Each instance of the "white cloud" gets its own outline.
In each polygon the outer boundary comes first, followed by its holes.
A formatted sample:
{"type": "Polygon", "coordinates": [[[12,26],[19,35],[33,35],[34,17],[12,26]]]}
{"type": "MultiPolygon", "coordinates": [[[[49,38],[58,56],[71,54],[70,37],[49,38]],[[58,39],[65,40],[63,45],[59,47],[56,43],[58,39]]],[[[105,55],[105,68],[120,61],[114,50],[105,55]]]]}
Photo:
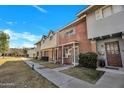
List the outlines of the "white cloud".
{"type": "Polygon", "coordinates": [[[9,29],[5,29],[7,30],[4,30],[4,32],[8,33],[10,37],[11,41],[12,40],[25,39],[29,41],[33,41],[31,42],[39,40],[41,37],[42,36],[39,36],[32,34],[28,32],[26,32],[18,33],[9,29]]]}
{"type": "Polygon", "coordinates": [[[22,47],[30,48],[34,46],[31,42],[24,42],[22,45],[22,47]]]}
{"type": "Polygon", "coordinates": [[[24,48],[22,47],[30,48],[35,46],[30,42],[24,42],[20,44],[20,43],[11,42],[10,45],[11,48],[24,48]]]}
{"type": "MultiPolygon", "coordinates": [[[[42,36],[35,35],[28,32],[26,32],[18,33],[9,29],[5,29],[7,30],[4,30],[4,32],[9,34],[10,38],[10,47],[12,48],[16,48],[29,47],[29,48],[34,46],[34,43],[40,39],[41,37],[42,36]]],[[[2,31],[3,31],[3,30],[2,29],[2,31]]]]}
{"type": "Polygon", "coordinates": [[[36,5],[34,5],[32,6],[38,10],[43,13],[47,13],[47,10],[44,9],[36,5]]]}
{"type": "Polygon", "coordinates": [[[6,24],[9,25],[13,25],[17,24],[17,22],[7,21],[6,24]]]}

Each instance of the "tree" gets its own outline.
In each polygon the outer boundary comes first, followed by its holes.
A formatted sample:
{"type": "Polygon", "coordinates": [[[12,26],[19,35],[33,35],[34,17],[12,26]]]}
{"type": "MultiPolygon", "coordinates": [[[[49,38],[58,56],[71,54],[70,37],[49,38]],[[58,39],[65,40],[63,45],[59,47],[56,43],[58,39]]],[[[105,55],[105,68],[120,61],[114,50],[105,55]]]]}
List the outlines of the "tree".
{"type": "Polygon", "coordinates": [[[27,56],[27,48],[23,48],[23,53],[26,58],[27,56]]]}
{"type": "Polygon", "coordinates": [[[17,56],[18,54],[18,53],[15,49],[12,54],[13,56],[17,56]]]}
{"type": "Polygon", "coordinates": [[[6,53],[8,51],[9,47],[9,40],[10,38],[8,34],[2,31],[0,31],[0,53],[2,53],[4,59],[5,52],[6,53]]]}

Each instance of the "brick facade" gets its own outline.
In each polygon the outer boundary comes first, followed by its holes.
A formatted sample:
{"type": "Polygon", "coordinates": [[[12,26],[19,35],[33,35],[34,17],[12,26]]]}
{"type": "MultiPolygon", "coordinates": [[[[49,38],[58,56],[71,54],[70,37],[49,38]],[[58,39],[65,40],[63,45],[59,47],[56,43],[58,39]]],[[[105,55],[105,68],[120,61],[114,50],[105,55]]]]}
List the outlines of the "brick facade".
{"type": "MultiPolygon", "coordinates": [[[[59,55],[58,56],[61,60],[62,58],[62,46],[60,45],[65,44],[67,44],[71,42],[77,42],[75,41],[80,42],[76,45],[79,46],[79,53],[83,53],[91,51],[91,43],[88,39],[87,36],[86,21],[83,19],[80,20],[70,25],[58,32],[57,38],[58,38],[59,53],[58,53],[59,55]],[[75,29],[75,31],[74,35],[68,36],[65,34],[70,30],[72,29],[75,29]]],[[[64,63],[70,64],[71,62],[72,64],[72,56],[71,56],[67,58],[64,58],[64,63]]],[[[71,46],[73,49],[72,45],[73,47],[73,44],[69,44],[71,45],[67,45],[63,47],[65,48],[69,46],[71,46]]]]}

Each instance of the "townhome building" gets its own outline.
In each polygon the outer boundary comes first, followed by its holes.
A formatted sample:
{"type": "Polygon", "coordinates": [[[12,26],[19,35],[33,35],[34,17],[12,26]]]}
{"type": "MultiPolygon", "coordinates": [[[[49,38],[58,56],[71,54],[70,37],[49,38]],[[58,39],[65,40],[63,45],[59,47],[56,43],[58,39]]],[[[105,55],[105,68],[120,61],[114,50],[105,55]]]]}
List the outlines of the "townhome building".
{"type": "Polygon", "coordinates": [[[33,58],[37,57],[36,56],[36,48],[35,47],[27,49],[27,51],[28,57],[33,58]]]}
{"type": "Polygon", "coordinates": [[[90,6],[86,9],[77,14],[77,15],[79,18],[85,15],[86,17],[87,30],[88,34],[88,39],[91,41],[94,48],[94,52],[95,50],[101,57],[105,62],[105,66],[107,67],[116,68],[120,68],[124,67],[124,6],[122,5],[92,5],[94,6],[90,6]]]}
{"type": "Polygon", "coordinates": [[[41,39],[34,44],[36,48],[35,51],[36,51],[36,55],[37,59],[41,59],[42,55],[40,54],[42,54],[41,49],[41,45],[45,40],[47,37],[48,36],[43,35],[41,39]]]}
{"type": "Polygon", "coordinates": [[[41,58],[40,51],[41,44],[41,40],[40,40],[34,44],[36,47],[36,58],[39,59],[41,58]]]}
{"type": "Polygon", "coordinates": [[[87,33],[86,22],[86,16],[82,16],[71,23],[67,25],[58,31],[57,38],[58,46],[57,51],[58,49],[58,61],[56,62],[59,62],[63,64],[70,64],[77,65],[78,63],[78,58],[80,53],[84,53],[92,51],[91,43],[89,39],[88,41],[87,33]]]}
{"type": "Polygon", "coordinates": [[[40,50],[41,52],[41,57],[48,57],[48,61],[51,61],[56,62],[57,58],[57,47],[56,49],[57,45],[57,33],[56,33],[53,31],[49,31],[48,35],[44,40],[40,40],[42,41],[41,44],[40,50]]]}

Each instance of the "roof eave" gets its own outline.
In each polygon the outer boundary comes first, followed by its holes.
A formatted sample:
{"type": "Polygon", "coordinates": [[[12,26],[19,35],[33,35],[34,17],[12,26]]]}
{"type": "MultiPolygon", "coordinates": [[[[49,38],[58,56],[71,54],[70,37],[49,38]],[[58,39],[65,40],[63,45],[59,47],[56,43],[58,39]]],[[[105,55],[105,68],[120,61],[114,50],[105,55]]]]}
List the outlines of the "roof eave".
{"type": "Polygon", "coordinates": [[[79,17],[83,14],[84,14],[90,9],[96,5],[90,5],[90,6],[83,10],[77,14],[77,17],[79,17]]]}

